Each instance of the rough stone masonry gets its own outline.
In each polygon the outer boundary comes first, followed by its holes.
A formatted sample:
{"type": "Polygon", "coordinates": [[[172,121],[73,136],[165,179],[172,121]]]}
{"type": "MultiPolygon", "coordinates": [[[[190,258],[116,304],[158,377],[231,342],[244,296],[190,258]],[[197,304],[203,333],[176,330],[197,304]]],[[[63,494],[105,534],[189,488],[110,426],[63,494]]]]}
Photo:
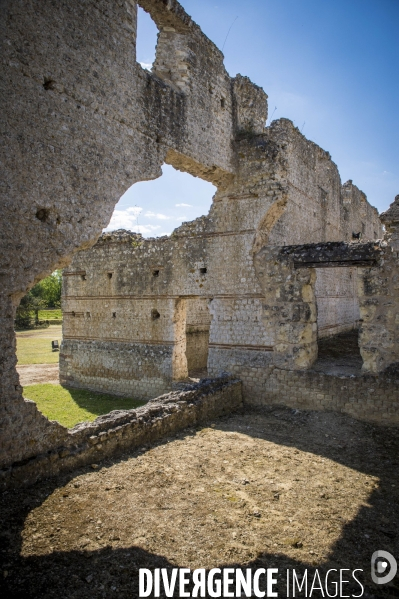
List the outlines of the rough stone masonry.
{"type": "MultiPolygon", "coordinates": [[[[214,204],[215,221],[193,223],[196,253],[203,258],[195,261],[194,268],[208,268],[205,258],[213,253],[211,242],[220,247],[219,296],[213,300],[221,332],[214,350],[216,364],[237,363],[241,375],[248,366],[247,359],[258,361],[257,350],[234,349],[233,319],[246,323],[239,315],[253,301],[254,343],[260,345],[275,343],[263,326],[256,332],[256,321],[264,317],[265,285],[253,262],[265,246],[348,240],[361,231],[366,240],[381,237],[376,211],[369,206],[364,195],[350,181],[342,187],[337,169],[326,152],[304,138],[289,121],[280,120],[266,130],[267,95],[244,76],[229,77],[224,67],[223,56],[175,0],[141,0],[140,5],[150,13],[159,30],[156,59],[151,73],[142,69],[135,59],[137,8],[135,0],[72,0],[68,3],[51,0],[4,0],[0,5],[1,51],[2,60],[1,159],[2,167],[0,301],[0,438],[1,466],[6,470],[41,456],[53,455],[67,434],[57,423],[48,421],[31,402],[24,401],[16,369],[14,321],[15,306],[30,287],[57,268],[69,266],[75,252],[92,246],[106,225],[119,198],[133,183],[159,177],[163,162],[212,182],[218,188],[214,204]],[[233,261],[248,265],[240,277],[233,273],[233,261]],[[232,298],[230,275],[237,284],[232,298]]],[[[369,272],[369,291],[378,304],[363,305],[370,321],[369,336],[377,371],[390,362],[397,349],[397,307],[387,307],[384,297],[395,292],[376,267],[369,272]],[[387,331],[382,353],[376,340],[378,324],[383,321],[387,331]]],[[[173,327],[169,323],[169,352],[180,353],[173,336],[182,330],[184,303],[165,298],[160,305],[160,321],[165,309],[172,318],[173,327]]],[[[387,259],[382,267],[396,281],[398,250],[387,240],[384,249],[387,259]]],[[[172,250],[174,244],[190,245],[190,226],[165,244],[172,250]]],[[[289,326],[272,353],[283,356],[285,344],[293,352],[289,326]]],[[[312,356],[313,336],[298,349],[298,354],[312,356]]],[[[241,345],[247,345],[248,326],[242,325],[241,345]]],[[[192,290],[200,286],[195,277],[186,278],[192,290]]],[[[216,276],[216,264],[209,261],[209,277],[216,276]]],[[[120,275],[115,272],[109,280],[113,286],[120,275]]],[[[259,376],[268,374],[262,365],[259,376]]],[[[325,306],[332,300],[325,294],[325,306]]],[[[180,250],[183,266],[188,266],[180,250]]]]}

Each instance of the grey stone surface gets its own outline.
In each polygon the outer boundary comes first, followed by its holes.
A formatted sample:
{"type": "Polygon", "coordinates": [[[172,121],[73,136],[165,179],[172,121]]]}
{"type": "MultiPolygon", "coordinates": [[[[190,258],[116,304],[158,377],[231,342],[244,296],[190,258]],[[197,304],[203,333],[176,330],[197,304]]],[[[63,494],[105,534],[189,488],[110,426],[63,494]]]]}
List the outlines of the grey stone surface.
{"type": "MultiPolygon", "coordinates": [[[[219,296],[214,298],[210,310],[215,326],[209,341],[221,365],[230,363],[249,384],[254,380],[252,362],[266,360],[247,345],[280,347],[275,355],[283,360],[285,343],[293,348],[308,324],[316,324],[309,297],[297,302],[286,285],[284,292],[300,315],[295,325],[281,328],[277,335],[263,324],[270,288],[254,262],[261,248],[321,241],[350,241],[353,232],[361,232],[366,240],[381,236],[377,212],[367,202],[363,193],[350,181],[341,186],[338,170],[327,152],[305,138],[291,122],[283,118],[265,129],[267,98],[263,90],[241,75],[231,79],[223,66],[223,56],[175,0],[140,0],[140,5],[149,12],[160,30],[153,72],[144,71],[135,59],[137,8],[135,0],[86,0],[63,2],[48,0],[4,0],[0,5],[0,32],[2,65],[0,122],[2,135],[0,158],[2,164],[0,238],[0,440],[1,466],[7,468],[15,464],[42,463],[36,472],[46,475],[58,448],[70,437],[66,429],[44,417],[32,402],[24,401],[16,369],[14,320],[15,307],[29,288],[56,268],[68,267],[77,251],[91,248],[108,222],[119,198],[133,183],[159,177],[163,162],[214,183],[218,189],[210,215],[182,227],[171,239],[142,243],[135,237],[117,241],[129,251],[141,252],[142,270],[135,273],[142,286],[140,293],[154,285],[147,269],[152,263],[146,248],[154,248],[175,260],[174,276],[188,266],[195,271],[182,282],[180,293],[206,297],[217,278],[219,296]],[[206,264],[211,255],[216,268],[202,281],[196,271],[206,264]]],[[[176,342],[187,305],[173,297],[159,300],[161,310],[151,304],[151,310],[168,313],[171,317],[159,340],[173,342],[175,376],[179,378],[184,370],[183,345],[176,342]]],[[[89,327],[78,339],[79,327],[93,308],[73,309],[70,297],[65,322],[70,339],[77,348],[88,340],[89,327]]],[[[369,288],[379,286],[381,297],[396,290],[397,255],[388,251],[384,275],[394,283],[379,282],[379,273],[370,269],[369,288]]],[[[385,365],[397,340],[396,313],[387,311],[381,299],[381,311],[370,317],[389,319],[383,344],[386,349],[385,365]]],[[[119,326],[118,309],[110,310],[101,334],[101,344],[113,343],[113,327],[119,326]]],[[[122,291],[134,283],[128,268],[126,278],[118,272],[108,280],[122,291]]],[[[297,285],[309,290],[312,277],[305,268],[297,285]]],[[[95,362],[95,351],[85,357],[89,370],[95,362]]],[[[370,335],[370,348],[377,347],[377,333],[370,335]]],[[[268,367],[256,371],[263,384],[268,367]]],[[[84,273],[75,273],[70,291],[84,273]]],[[[160,365],[160,382],[167,368],[160,365]]],[[[76,256],[73,268],[81,267],[76,256]]],[[[146,297],[141,298],[147,315],[146,297]]],[[[310,358],[302,355],[302,366],[310,358]]],[[[313,342],[312,332],[305,344],[313,342]]],[[[396,232],[390,240],[394,248],[396,232]]],[[[129,330],[128,344],[134,340],[129,330]]]]}

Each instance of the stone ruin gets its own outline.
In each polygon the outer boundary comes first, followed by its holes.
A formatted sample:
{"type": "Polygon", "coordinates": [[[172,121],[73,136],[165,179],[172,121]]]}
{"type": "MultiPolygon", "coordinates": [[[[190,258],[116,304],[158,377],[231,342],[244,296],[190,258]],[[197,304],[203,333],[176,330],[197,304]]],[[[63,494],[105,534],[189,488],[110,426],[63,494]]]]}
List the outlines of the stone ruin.
{"type": "MultiPolygon", "coordinates": [[[[328,153],[304,138],[291,122],[281,118],[266,129],[267,95],[246,77],[227,75],[220,50],[205,36],[176,0],[140,0],[139,5],[151,15],[159,30],[155,62],[150,73],[136,62],[137,3],[133,0],[82,0],[56,4],[52,0],[4,1],[0,7],[2,58],[2,194],[0,295],[1,476],[5,485],[28,481],[93,458],[90,448],[56,422],[50,422],[23,396],[16,369],[14,322],[15,308],[29,288],[56,268],[66,268],[65,299],[66,319],[61,372],[65,380],[104,389],[117,373],[120,394],[130,393],[132,386],[144,396],[153,396],[206,360],[212,377],[224,369],[243,380],[244,401],[341,409],[362,418],[398,420],[397,381],[390,372],[399,361],[398,308],[398,199],[382,218],[387,230],[384,241],[374,242],[382,233],[377,213],[351,181],[341,186],[338,172],[328,153]],[[213,183],[218,188],[209,216],[181,226],[171,237],[148,241],[129,233],[105,235],[91,251],[121,195],[134,183],[159,177],[164,163],[213,183]],[[317,355],[317,336],[355,326],[359,318],[356,295],[357,271],[361,322],[360,342],[366,374],[342,385],[309,370],[317,355]],[[313,241],[338,269],[315,270],[315,249],[305,247],[313,241]],[[360,255],[367,265],[344,257],[357,255],[351,243],[353,233],[362,234],[360,255]],[[339,259],[328,244],[342,241],[339,259]]],[[[124,432],[116,421],[102,432],[111,448],[124,432]]],[[[209,398],[209,391],[192,392],[209,398]]]]}
{"type": "MultiPolygon", "coordinates": [[[[281,306],[266,305],[275,302],[260,273],[259,261],[273,248],[313,240],[322,242],[351,241],[354,232],[362,232],[362,242],[380,237],[382,230],[377,211],[369,205],[364,195],[350,182],[341,187],[337,168],[326,153],[299,133],[290,121],[284,119],[275,122],[261,134],[246,137],[237,142],[238,168],[235,180],[215,194],[209,215],[184,224],[167,237],[145,240],[139,235],[125,231],[103,234],[92,249],[77,253],[69,267],[64,270],[63,299],[64,328],[60,364],[61,381],[65,384],[145,398],[151,398],[170,390],[173,382],[186,378],[190,371],[204,367],[211,378],[228,371],[243,381],[245,396],[252,402],[262,401],[266,380],[275,366],[280,367],[283,359],[294,368],[309,368],[317,354],[317,338],[356,328],[359,322],[356,259],[349,267],[319,268],[311,275],[315,286],[313,304],[302,290],[297,300],[285,297],[286,324],[275,331],[275,318],[281,324],[281,306]]],[[[294,278],[294,274],[278,273],[274,264],[266,276],[274,284],[294,278]]],[[[283,294],[295,294],[291,287],[279,294],[281,303],[283,294]]]]}

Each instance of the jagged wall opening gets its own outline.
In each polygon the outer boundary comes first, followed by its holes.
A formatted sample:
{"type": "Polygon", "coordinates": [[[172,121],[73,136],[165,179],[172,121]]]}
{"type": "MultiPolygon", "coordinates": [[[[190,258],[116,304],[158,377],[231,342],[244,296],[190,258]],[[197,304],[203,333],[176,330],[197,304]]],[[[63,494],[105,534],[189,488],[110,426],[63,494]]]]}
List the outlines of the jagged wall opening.
{"type": "Polygon", "coordinates": [[[137,64],[135,51],[137,8],[135,1],[110,3],[105,0],[83,0],[78,3],[54,3],[49,0],[18,3],[6,3],[0,24],[3,40],[8,40],[4,50],[5,65],[2,114],[6,116],[8,136],[3,158],[7,197],[2,214],[2,248],[7,259],[2,264],[0,292],[0,354],[0,391],[3,398],[1,416],[3,427],[0,443],[3,467],[64,444],[68,431],[44,418],[31,402],[24,402],[17,374],[13,325],[15,307],[28,289],[55,269],[67,266],[77,250],[91,247],[110,218],[118,198],[134,183],[159,177],[167,152],[172,149],[210,173],[231,176],[234,170],[230,143],[234,126],[230,94],[231,81],[223,65],[223,56],[177,3],[166,4],[147,0],[140,2],[160,28],[175,27],[185,38],[186,47],[191,44],[191,57],[196,57],[190,72],[190,100],[174,82],[169,85],[137,64]],[[217,138],[213,124],[221,120],[220,108],[210,102],[208,80],[215,80],[228,98],[217,138]],[[28,38],[29,48],[23,58],[19,50],[28,38]],[[205,117],[208,127],[201,126],[205,117]]]}
{"type": "Polygon", "coordinates": [[[159,34],[159,30],[150,15],[139,6],[137,8],[137,26],[136,49],[136,61],[146,70],[151,71],[155,58],[158,34],[159,34]]]}
{"type": "Polygon", "coordinates": [[[191,221],[200,216],[208,214],[216,188],[212,183],[190,173],[179,170],[168,164],[163,164],[162,169],[162,176],[154,180],[138,182],[127,190],[120,199],[114,210],[111,220],[105,231],[111,231],[119,229],[127,229],[141,234],[145,237],[158,237],[171,234],[173,230],[184,222],[191,221]]]}

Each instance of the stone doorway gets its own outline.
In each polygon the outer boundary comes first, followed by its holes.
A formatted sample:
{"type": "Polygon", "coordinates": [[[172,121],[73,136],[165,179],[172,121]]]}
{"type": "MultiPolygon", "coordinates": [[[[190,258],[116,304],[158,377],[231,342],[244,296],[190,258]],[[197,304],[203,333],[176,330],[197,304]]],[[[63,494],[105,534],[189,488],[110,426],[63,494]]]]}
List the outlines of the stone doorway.
{"type": "Polygon", "coordinates": [[[207,377],[207,368],[209,345],[209,335],[211,319],[210,311],[208,306],[209,302],[208,298],[194,297],[187,297],[185,298],[179,298],[176,303],[174,321],[176,343],[175,344],[173,358],[173,388],[181,388],[181,385],[191,384],[207,377]]]}
{"type": "Polygon", "coordinates": [[[209,301],[207,298],[191,298],[186,300],[186,353],[188,376],[191,378],[206,378],[209,346],[209,336],[211,317],[208,305],[209,301]]]}
{"type": "Polygon", "coordinates": [[[360,321],[359,302],[357,285],[358,268],[353,267],[321,268],[316,268],[316,278],[315,291],[317,310],[318,358],[312,369],[317,371],[335,375],[360,375],[363,363],[360,352],[359,343],[359,329],[360,321]]]}

